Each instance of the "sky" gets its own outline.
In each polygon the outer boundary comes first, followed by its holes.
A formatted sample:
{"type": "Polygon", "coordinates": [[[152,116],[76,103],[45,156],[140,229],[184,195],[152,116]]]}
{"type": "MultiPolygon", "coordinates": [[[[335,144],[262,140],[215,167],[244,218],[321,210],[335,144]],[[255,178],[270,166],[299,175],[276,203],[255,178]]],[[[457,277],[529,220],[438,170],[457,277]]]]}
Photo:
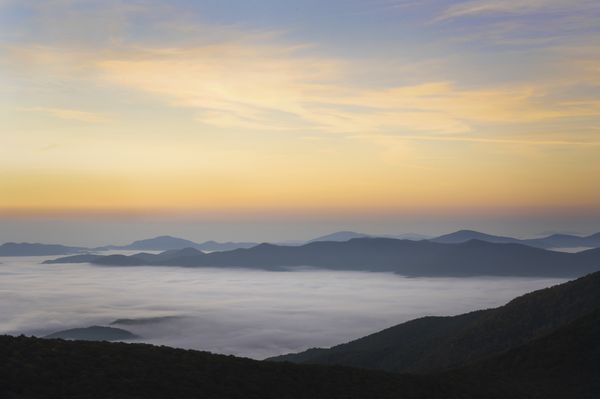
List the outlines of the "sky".
{"type": "Polygon", "coordinates": [[[559,231],[587,234],[600,229],[600,3],[593,0],[488,0],[442,1],[427,0],[233,1],[0,0],[0,240],[64,241],[72,244],[122,242],[145,235],[167,233],[194,239],[297,239],[341,229],[367,230],[371,233],[442,233],[459,228],[479,228],[490,232],[530,235],[559,231]]]}

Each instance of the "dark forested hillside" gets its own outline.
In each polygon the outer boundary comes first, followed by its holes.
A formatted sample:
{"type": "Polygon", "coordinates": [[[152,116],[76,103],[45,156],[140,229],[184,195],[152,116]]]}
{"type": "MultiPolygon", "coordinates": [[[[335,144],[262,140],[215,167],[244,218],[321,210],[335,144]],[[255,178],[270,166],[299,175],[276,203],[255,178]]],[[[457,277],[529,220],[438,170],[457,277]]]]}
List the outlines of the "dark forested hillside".
{"type": "Polygon", "coordinates": [[[217,399],[240,398],[280,399],[285,398],[409,398],[459,398],[450,387],[433,379],[338,367],[296,365],[259,361],[200,352],[139,344],[51,340],[22,337],[0,336],[0,397],[4,399],[17,398],[67,399],[100,398],[178,398],[213,398],[217,399]]]}
{"type": "Polygon", "coordinates": [[[475,399],[556,399],[561,398],[594,399],[600,396],[600,310],[596,310],[565,325],[548,335],[536,339],[501,354],[442,373],[414,376],[335,366],[307,365],[260,361],[186,350],[140,344],[52,340],[23,337],[0,336],[0,397],[4,399],[27,398],[31,399],[110,398],[206,398],[210,399],[249,398],[328,398],[475,399]]]}
{"type": "Polygon", "coordinates": [[[549,333],[577,318],[585,315],[600,307],[600,271],[570,282],[524,295],[499,308],[479,311],[452,317],[427,317],[407,322],[354,341],[327,349],[313,349],[297,354],[293,354],[272,358],[273,360],[303,363],[336,364],[392,371],[411,372],[428,372],[453,367],[513,348],[549,333]]]}
{"type": "Polygon", "coordinates": [[[477,392],[484,397],[498,396],[508,398],[562,398],[595,399],[600,396],[600,308],[567,324],[550,334],[496,356],[474,363],[442,375],[444,380],[462,387],[472,393],[477,392]]]}

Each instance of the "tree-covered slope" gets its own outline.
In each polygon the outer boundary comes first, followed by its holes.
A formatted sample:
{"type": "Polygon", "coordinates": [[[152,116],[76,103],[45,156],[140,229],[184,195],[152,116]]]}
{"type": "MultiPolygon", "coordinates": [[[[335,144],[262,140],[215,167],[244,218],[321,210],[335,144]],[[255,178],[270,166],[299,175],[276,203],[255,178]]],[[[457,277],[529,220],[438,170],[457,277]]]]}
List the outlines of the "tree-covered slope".
{"type": "Polygon", "coordinates": [[[443,380],[456,384],[472,394],[477,393],[483,396],[513,398],[517,397],[530,398],[562,398],[595,399],[600,397],[600,308],[563,326],[552,333],[498,355],[468,365],[460,369],[451,371],[442,375],[443,380]]]}
{"type": "Polygon", "coordinates": [[[313,349],[300,353],[276,357],[269,360],[322,364],[336,364],[399,372],[428,372],[459,366],[515,347],[547,334],[566,324],[600,307],[600,271],[570,282],[530,293],[515,299],[502,307],[450,317],[427,317],[406,322],[354,341],[327,349],[313,349]]]}
{"type": "Polygon", "coordinates": [[[238,398],[332,398],[477,399],[548,399],[561,398],[596,399],[600,394],[600,308],[559,328],[552,333],[494,356],[444,372],[422,375],[395,374],[336,366],[310,365],[257,361],[229,356],[140,344],[52,340],[22,337],[0,336],[0,397],[8,399],[25,398],[35,399],[106,398],[217,398],[221,399],[238,398]]]}
{"type": "Polygon", "coordinates": [[[354,398],[459,398],[451,388],[432,379],[340,367],[297,365],[267,362],[201,352],[140,344],[52,340],[23,337],[0,336],[0,397],[4,399],[19,398],[67,399],[72,398],[141,398],[205,398],[209,399],[248,398],[274,399],[297,398],[317,399],[354,398]]]}

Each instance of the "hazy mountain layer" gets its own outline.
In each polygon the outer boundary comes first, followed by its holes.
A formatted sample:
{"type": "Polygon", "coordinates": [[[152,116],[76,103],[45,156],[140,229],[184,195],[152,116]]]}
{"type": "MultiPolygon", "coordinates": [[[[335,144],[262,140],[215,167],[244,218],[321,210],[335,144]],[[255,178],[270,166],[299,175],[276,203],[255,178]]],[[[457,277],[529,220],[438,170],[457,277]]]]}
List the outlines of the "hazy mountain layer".
{"type": "Polygon", "coordinates": [[[44,263],[77,263],[88,262],[105,265],[167,265],[178,266],[243,267],[273,270],[283,270],[287,267],[307,266],[339,270],[353,270],[394,272],[409,276],[520,276],[575,277],[583,275],[600,269],[600,249],[574,253],[555,252],[517,244],[498,244],[475,240],[459,244],[445,244],[428,241],[416,241],[379,238],[363,238],[340,242],[315,242],[300,246],[280,246],[269,244],[261,244],[252,248],[210,253],[206,254],[193,249],[166,252],[156,255],[143,253],[130,256],[117,255],[89,257],[74,256],[51,260],[44,263]]]}
{"type": "Polygon", "coordinates": [[[533,239],[519,239],[511,237],[492,235],[470,230],[461,230],[456,232],[444,235],[431,239],[431,241],[443,243],[462,243],[474,239],[496,243],[518,243],[539,248],[571,248],[582,247],[593,248],[600,247],[600,233],[593,234],[588,236],[580,236],[561,234],[556,234],[541,238],[533,239]]]}
{"type": "Polygon", "coordinates": [[[76,247],[70,247],[61,245],[32,243],[13,243],[11,242],[0,245],[0,256],[42,256],[63,255],[77,253],[84,251],[86,248],[76,247]]]}

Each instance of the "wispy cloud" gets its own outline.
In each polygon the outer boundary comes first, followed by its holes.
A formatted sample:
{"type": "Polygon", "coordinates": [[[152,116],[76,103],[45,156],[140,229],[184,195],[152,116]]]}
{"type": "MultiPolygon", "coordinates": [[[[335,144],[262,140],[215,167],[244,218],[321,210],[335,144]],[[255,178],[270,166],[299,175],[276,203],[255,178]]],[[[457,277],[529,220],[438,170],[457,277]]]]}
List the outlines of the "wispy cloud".
{"type": "Polygon", "coordinates": [[[99,113],[67,108],[47,107],[31,107],[27,108],[18,108],[19,111],[33,112],[42,113],[57,118],[65,120],[70,120],[89,123],[105,123],[110,121],[110,118],[106,115],[99,113]]]}
{"type": "MultiPolygon", "coordinates": [[[[17,49],[14,54],[17,62],[46,65],[64,78],[85,70],[85,79],[149,94],[171,106],[195,110],[196,120],[207,125],[223,128],[282,131],[295,130],[345,134],[426,132],[440,134],[469,132],[480,126],[502,124],[545,123],[557,119],[599,116],[598,100],[592,95],[558,95],[572,84],[579,84],[580,76],[574,73],[572,80],[506,84],[465,88],[452,81],[432,80],[410,85],[395,85],[377,88],[362,87],[351,82],[353,66],[346,60],[308,55],[302,47],[260,43],[239,43],[235,41],[204,46],[168,47],[125,47],[119,50],[97,53],[82,50],[37,46],[17,49]]],[[[47,113],[56,117],[97,123],[109,120],[105,115],[71,109],[35,107],[28,110],[47,113]]],[[[577,67],[580,73],[597,76],[597,70],[588,62],[581,61],[577,67]]]]}
{"type": "Polygon", "coordinates": [[[562,10],[576,11],[584,9],[599,9],[598,2],[587,0],[514,0],[509,1],[499,0],[474,0],[472,1],[461,2],[448,7],[437,19],[438,21],[455,18],[473,16],[481,14],[491,14],[495,13],[506,14],[526,14],[536,12],[554,12],[562,10]]]}
{"type": "MultiPolygon", "coordinates": [[[[115,26],[114,30],[103,30],[99,36],[114,38],[108,43],[90,43],[91,48],[63,39],[59,44],[27,40],[22,45],[5,46],[8,63],[12,62],[16,69],[33,66],[32,75],[41,71],[67,81],[77,78],[95,85],[110,85],[143,95],[150,95],[170,106],[194,110],[193,120],[219,128],[268,131],[304,131],[353,134],[378,133],[416,133],[457,134],[496,124],[544,123],[561,118],[597,117],[596,96],[569,92],[569,83],[557,87],[556,78],[519,83],[489,81],[468,86],[456,79],[422,75],[412,84],[390,83],[373,87],[352,80],[358,69],[370,69],[394,76],[394,70],[382,70],[378,59],[359,63],[351,59],[323,55],[308,43],[284,43],[272,34],[244,31],[237,27],[186,23],[183,17],[167,6],[159,9],[170,17],[161,19],[152,8],[112,2],[106,8],[93,1],[56,2],[54,7],[29,4],[39,15],[40,26],[49,25],[56,15],[56,7],[69,13],[65,26],[50,30],[60,39],[82,29],[78,20],[92,21],[93,17],[108,16],[115,26]],[[212,38],[207,42],[135,42],[124,33],[132,15],[154,16],[157,29],[167,27],[166,36],[173,34],[175,25],[188,34],[190,28],[200,36],[212,38]],[[70,3],[88,7],[69,7],[70,3]]],[[[539,10],[581,9],[594,7],[595,2],[584,0],[573,3],[565,0],[472,0],[449,6],[438,18],[445,19],[488,13],[527,13],[539,10]]],[[[39,107],[34,109],[60,118],[99,123],[107,120],[107,116],[88,111],[39,107]]],[[[581,73],[592,74],[595,67],[583,64],[570,74],[571,82],[581,73]]],[[[414,1],[393,3],[417,7],[414,1]]],[[[576,58],[569,61],[576,64],[580,61],[576,58]]],[[[95,29],[106,29],[98,24],[95,29]]]]}
{"type": "Polygon", "coordinates": [[[148,52],[143,59],[111,59],[99,61],[98,65],[105,79],[111,82],[162,97],[172,105],[199,109],[199,121],[217,126],[272,130],[305,129],[335,133],[421,131],[451,133],[471,131],[476,124],[510,124],[546,121],[554,119],[598,115],[596,101],[592,98],[553,99],[552,84],[515,84],[465,89],[450,81],[428,81],[420,84],[373,89],[360,88],[349,83],[345,76],[348,66],[341,62],[326,59],[306,58],[293,52],[285,52],[272,48],[235,48],[229,45],[221,47],[186,49],[178,49],[171,52],[148,52]]]}

